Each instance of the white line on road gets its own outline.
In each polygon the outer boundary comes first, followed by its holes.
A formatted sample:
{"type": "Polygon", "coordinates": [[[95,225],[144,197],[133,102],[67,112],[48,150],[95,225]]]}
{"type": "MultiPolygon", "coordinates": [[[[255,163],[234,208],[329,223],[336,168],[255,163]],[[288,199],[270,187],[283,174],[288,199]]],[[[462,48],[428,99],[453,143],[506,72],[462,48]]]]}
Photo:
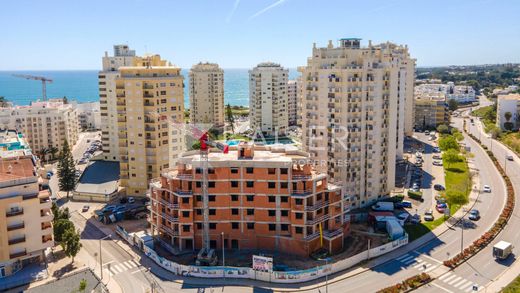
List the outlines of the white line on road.
{"type": "Polygon", "coordinates": [[[114,262],[113,260],[111,261],[106,262],[102,265],[105,266],[106,266],[114,262]]]}
{"type": "Polygon", "coordinates": [[[115,266],[114,264],[115,271],[116,269],[118,273],[120,273],[124,271],[124,269],[120,267],[120,264],[116,264],[115,266]]]}
{"type": "Polygon", "coordinates": [[[400,260],[400,262],[406,263],[407,261],[415,259],[415,256],[409,256],[405,258],[400,260]]]}
{"type": "Polygon", "coordinates": [[[402,262],[406,265],[410,265],[409,264],[417,262],[416,261],[416,259],[411,259],[405,262],[402,262]]]}
{"type": "Polygon", "coordinates": [[[425,270],[432,266],[432,264],[426,263],[425,263],[420,267],[417,269],[421,271],[424,270],[425,270]]]}
{"type": "Polygon", "coordinates": [[[447,273],[439,277],[438,279],[442,281],[442,280],[451,275],[452,275],[452,272],[447,272],[447,273]]]}
{"type": "Polygon", "coordinates": [[[131,269],[132,269],[132,266],[128,263],[130,262],[123,262],[123,264],[126,268],[131,269]]]}
{"type": "Polygon", "coordinates": [[[472,285],[474,283],[471,281],[467,281],[466,279],[466,283],[461,286],[457,287],[461,290],[463,290],[468,286],[472,285]]]}
{"type": "Polygon", "coordinates": [[[401,256],[395,259],[399,261],[404,261],[404,260],[409,258],[414,256],[410,256],[409,254],[405,254],[401,256]]]}
{"type": "Polygon", "coordinates": [[[454,285],[452,286],[457,288],[464,283],[468,281],[466,279],[462,279],[460,282],[452,284],[454,285]]]}
{"type": "Polygon", "coordinates": [[[432,266],[428,268],[423,272],[425,273],[429,272],[434,269],[438,267],[439,266],[432,265],[432,266]]]}
{"type": "Polygon", "coordinates": [[[127,264],[131,267],[129,268],[134,268],[138,266],[134,263],[136,262],[130,261],[127,262],[127,264]]]}
{"type": "Polygon", "coordinates": [[[457,282],[463,278],[459,276],[460,277],[458,277],[454,279],[450,282],[447,284],[451,285],[457,282]]]}
{"type": "Polygon", "coordinates": [[[424,257],[435,262],[439,264],[442,264],[442,262],[436,259],[425,254],[421,254],[419,252],[415,251],[413,251],[419,254],[421,255],[419,256],[424,257]]]}
{"type": "Polygon", "coordinates": [[[431,283],[431,284],[436,287],[444,291],[449,293],[453,293],[453,292],[439,285],[434,282],[431,283]]]}
{"type": "Polygon", "coordinates": [[[133,274],[138,273],[142,271],[141,268],[138,269],[130,273],[133,274]]]}
{"type": "Polygon", "coordinates": [[[457,275],[453,275],[443,280],[443,282],[446,282],[444,283],[448,282],[452,279],[456,277],[457,277],[457,275]]]}

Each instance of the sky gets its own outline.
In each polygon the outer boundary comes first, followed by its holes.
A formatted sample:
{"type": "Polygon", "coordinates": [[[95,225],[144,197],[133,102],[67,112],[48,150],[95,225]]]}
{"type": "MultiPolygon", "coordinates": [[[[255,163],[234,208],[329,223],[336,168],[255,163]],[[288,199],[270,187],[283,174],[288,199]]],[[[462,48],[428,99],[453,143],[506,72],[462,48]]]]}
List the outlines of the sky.
{"type": "Polygon", "coordinates": [[[14,1],[2,1],[0,12],[0,70],[57,70],[100,69],[102,57],[107,50],[111,55],[113,44],[127,44],[141,55],[145,53],[157,53],[178,66],[188,68],[200,61],[217,62],[222,68],[250,68],[263,61],[273,61],[289,68],[305,65],[314,43],[324,48],[330,40],[336,41],[344,37],[360,37],[366,45],[369,39],[376,43],[389,41],[409,46],[412,57],[416,58],[418,66],[459,65],[520,62],[520,1],[516,0],[384,0],[363,1],[339,0],[162,0],[95,0],[81,1],[59,0],[18,0],[14,1]]]}

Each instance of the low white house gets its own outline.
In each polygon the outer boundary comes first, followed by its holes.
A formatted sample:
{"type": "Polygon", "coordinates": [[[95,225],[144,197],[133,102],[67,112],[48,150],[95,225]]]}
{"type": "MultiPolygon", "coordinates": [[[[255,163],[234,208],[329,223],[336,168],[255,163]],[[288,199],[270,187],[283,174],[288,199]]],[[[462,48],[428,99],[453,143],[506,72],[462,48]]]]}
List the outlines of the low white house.
{"type": "Polygon", "coordinates": [[[502,129],[502,130],[518,130],[520,122],[519,120],[520,106],[520,94],[509,94],[505,95],[499,95],[497,101],[497,110],[496,125],[502,129]],[[507,129],[506,123],[511,123],[511,128],[507,129]],[[509,119],[505,118],[510,115],[506,113],[511,113],[509,119]]]}

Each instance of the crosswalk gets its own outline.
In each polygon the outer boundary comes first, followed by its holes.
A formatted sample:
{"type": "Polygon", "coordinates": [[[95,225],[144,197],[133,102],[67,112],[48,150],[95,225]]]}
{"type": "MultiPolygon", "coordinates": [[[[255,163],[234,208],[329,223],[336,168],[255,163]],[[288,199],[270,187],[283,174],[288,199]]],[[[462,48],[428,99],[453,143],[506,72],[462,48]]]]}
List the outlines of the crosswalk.
{"type": "Polygon", "coordinates": [[[448,285],[457,289],[458,291],[456,292],[477,292],[483,289],[483,286],[480,286],[474,282],[463,278],[464,277],[457,276],[454,272],[450,271],[443,275],[438,278],[438,280],[448,285]],[[477,291],[474,291],[472,287],[476,285],[477,287],[477,291]]]}
{"type": "Polygon", "coordinates": [[[137,263],[133,260],[130,260],[120,263],[111,262],[103,264],[106,270],[107,268],[110,273],[110,277],[126,271],[131,270],[138,268],[139,264],[137,263]]]}
{"type": "Polygon", "coordinates": [[[418,257],[418,255],[412,254],[406,254],[397,258],[396,260],[400,262],[406,267],[412,267],[422,272],[426,273],[431,271],[438,267],[441,264],[428,260],[428,261],[418,257]]]}

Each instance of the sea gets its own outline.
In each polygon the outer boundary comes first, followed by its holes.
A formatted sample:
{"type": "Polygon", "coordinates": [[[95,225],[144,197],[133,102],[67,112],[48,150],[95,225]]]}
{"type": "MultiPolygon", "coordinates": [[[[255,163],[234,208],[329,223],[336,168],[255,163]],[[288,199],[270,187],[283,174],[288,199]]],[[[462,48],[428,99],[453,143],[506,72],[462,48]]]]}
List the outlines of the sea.
{"type": "MultiPolygon", "coordinates": [[[[41,76],[52,79],[53,82],[47,84],[47,98],[60,98],[66,96],[68,100],[75,100],[79,102],[90,102],[99,101],[97,70],[77,70],[73,71],[0,71],[0,95],[16,105],[27,105],[34,101],[42,98],[42,89],[41,82],[36,80],[27,80],[13,75],[28,75],[41,76]]],[[[248,69],[224,69],[224,84],[225,104],[241,106],[249,106],[249,80],[248,69]]],[[[185,103],[185,107],[189,109],[189,104],[188,69],[182,69],[182,73],[185,79],[184,97],[185,103]]],[[[296,69],[289,69],[289,79],[295,79],[299,74],[296,69]]]]}

